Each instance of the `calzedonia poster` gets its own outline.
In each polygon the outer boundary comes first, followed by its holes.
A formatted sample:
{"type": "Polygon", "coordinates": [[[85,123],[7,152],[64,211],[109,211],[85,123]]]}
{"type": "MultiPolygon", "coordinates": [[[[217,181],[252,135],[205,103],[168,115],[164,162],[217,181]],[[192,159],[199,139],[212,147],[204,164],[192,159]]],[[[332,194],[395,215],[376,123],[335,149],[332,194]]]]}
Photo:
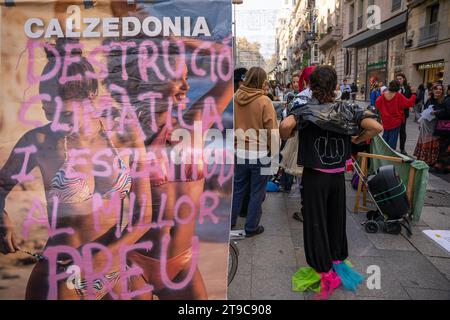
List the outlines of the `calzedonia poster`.
{"type": "Polygon", "coordinates": [[[78,300],[226,299],[228,248],[231,199],[233,145],[227,142],[227,133],[232,127],[232,68],[231,2],[227,0],[193,0],[139,1],[1,0],[0,115],[0,299],[78,300]]]}

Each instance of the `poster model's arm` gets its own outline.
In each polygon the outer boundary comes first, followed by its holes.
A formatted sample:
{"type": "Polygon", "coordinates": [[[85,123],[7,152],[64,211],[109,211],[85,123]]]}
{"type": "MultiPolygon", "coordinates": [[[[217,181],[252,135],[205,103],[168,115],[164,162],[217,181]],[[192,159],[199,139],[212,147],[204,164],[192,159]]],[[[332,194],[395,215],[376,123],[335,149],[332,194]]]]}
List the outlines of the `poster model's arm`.
{"type": "MultiPolygon", "coordinates": [[[[206,93],[190,106],[183,116],[185,122],[191,124],[197,120],[201,120],[202,114],[204,107],[205,99],[209,97],[214,98],[216,105],[216,110],[218,114],[222,114],[231,101],[234,91],[232,77],[227,82],[218,77],[214,86],[206,93]]],[[[232,61],[231,49],[225,40],[224,43],[210,42],[210,48],[214,48],[217,56],[221,54],[225,55],[229,58],[224,58],[220,67],[227,71],[232,72],[231,67],[232,69],[231,59],[232,61]]],[[[205,41],[191,38],[182,38],[182,39],[186,46],[187,51],[195,50],[197,48],[205,45],[205,41]]],[[[210,50],[209,48],[204,50],[210,50]]]]}
{"type": "Polygon", "coordinates": [[[4,254],[14,253],[19,248],[15,242],[13,226],[12,222],[5,210],[5,206],[6,198],[11,190],[19,183],[26,180],[31,180],[33,177],[26,175],[37,165],[36,156],[37,149],[36,151],[35,141],[33,133],[35,131],[30,131],[20,138],[20,139],[13,149],[7,161],[0,170],[0,252],[4,254]]]}

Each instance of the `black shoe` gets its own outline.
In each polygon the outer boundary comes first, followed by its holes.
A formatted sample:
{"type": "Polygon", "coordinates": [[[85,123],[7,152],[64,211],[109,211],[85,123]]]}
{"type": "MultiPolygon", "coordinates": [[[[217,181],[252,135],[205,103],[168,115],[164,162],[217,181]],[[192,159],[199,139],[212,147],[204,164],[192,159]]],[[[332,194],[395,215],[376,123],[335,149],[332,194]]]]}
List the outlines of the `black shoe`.
{"type": "Polygon", "coordinates": [[[303,216],[301,212],[294,212],[293,217],[294,219],[298,221],[303,222],[303,216]]]}
{"type": "Polygon", "coordinates": [[[239,212],[239,217],[245,218],[247,216],[247,212],[241,212],[240,214],[239,212]]]}
{"type": "Polygon", "coordinates": [[[232,224],[230,229],[232,230],[236,227],[235,223],[233,226],[232,224]]]}
{"type": "Polygon", "coordinates": [[[408,154],[405,150],[401,150],[400,153],[406,156],[408,156],[408,154]]]}
{"type": "Polygon", "coordinates": [[[246,230],[246,237],[252,237],[256,235],[258,235],[264,232],[264,228],[261,224],[260,226],[258,226],[256,230],[251,232],[247,232],[246,230]]]}

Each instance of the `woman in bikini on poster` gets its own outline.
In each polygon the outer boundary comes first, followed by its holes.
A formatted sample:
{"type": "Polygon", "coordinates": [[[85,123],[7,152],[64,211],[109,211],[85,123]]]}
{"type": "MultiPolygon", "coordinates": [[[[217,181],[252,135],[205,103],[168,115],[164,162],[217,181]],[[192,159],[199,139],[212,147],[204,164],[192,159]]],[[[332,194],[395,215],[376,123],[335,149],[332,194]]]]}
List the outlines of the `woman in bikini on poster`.
{"type": "MultiPolygon", "coordinates": [[[[114,85],[125,89],[126,95],[135,110],[146,136],[146,150],[154,155],[150,176],[153,205],[153,223],[159,223],[159,227],[151,229],[140,241],[150,241],[154,244],[150,251],[137,250],[129,254],[130,263],[139,265],[144,271],[144,279],[155,288],[153,292],[159,299],[206,299],[207,295],[203,279],[197,266],[198,256],[198,243],[195,228],[202,205],[206,200],[201,198],[205,187],[204,167],[203,160],[173,165],[169,159],[171,150],[177,147],[179,141],[172,141],[171,134],[178,128],[188,128],[189,136],[194,136],[193,121],[203,121],[202,129],[194,134],[203,134],[213,123],[205,124],[207,113],[205,106],[209,98],[214,98],[215,106],[211,109],[218,119],[229,104],[233,95],[231,48],[226,44],[182,38],[142,38],[138,36],[133,39],[133,46],[129,46],[124,57],[124,52],[119,48],[108,55],[108,77],[105,82],[108,87],[114,85]],[[218,58],[222,54],[222,65],[217,64],[216,69],[221,68],[210,90],[195,102],[187,103],[186,98],[190,88],[188,78],[188,63],[193,70],[197,65],[192,65],[193,59],[187,59],[185,52],[191,53],[199,48],[204,48],[196,52],[199,57],[210,56],[213,49],[218,58]],[[153,67],[144,70],[140,69],[142,55],[153,55],[153,67]],[[179,207],[176,201],[183,197],[188,201],[179,207]],[[155,50],[162,53],[165,49],[164,54],[155,55],[155,50]],[[122,77],[124,69],[128,77],[122,77]]],[[[129,15],[128,8],[117,6],[114,16],[129,15]]],[[[192,147],[191,151],[203,154],[203,144],[192,147]]],[[[117,94],[116,100],[122,103],[124,97],[117,94]]],[[[209,63],[203,70],[213,69],[209,63]]],[[[202,76],[210,76],[207,71],[202,76]]]]}
{"type": "MultiPolygon", "coordinates": [[[[97,80],[87,76],[95,70],[80,51],[73,50],[70,57],[77,56],[79,60],[68,65],[67,77],[79,75],[79,79],[61,83],[64,71],[60,69],[55,76],[39,83],[39,96],[35,101],[42,100],[42,108],[49,123],[26,132],[17,143],[0,172],[0,251],[5,254],[21,251],[15,240],[11,219],[5,210],[5,201],[10,191],[20,182],[19,172],[29,173],[35,168],[39,168],[46,196],[49,231],[49,239],[29,278],[26,293],[26,299],[96,299],[123,298],[120,294],[128,291],[120,277],[124,269],[119,260],[121,245],[133,245],[147,230],[137,228],[131,232],[122,231],[119,217],[123,212],[123,199],[133,193],[137,199],[147,199],[135,201],[132,220],[136,220],[135,213],[142,212],[141,223],[151,222],[151,196],[148,177],[134,177],[130,168],[130,160],[120,151],[127,147],[141,152],[133,153],[137,172],[142,167],[145,156],[144,140],[134,126],[127,126],[122,135],[118,134],[115,121],[105,121],[96,109],[100,104],[103,109],[105,100],[98,102],[99,89],[97,80]],[[67,279],[71,274],[61,277],[69,267],[81,266],[78,278],[69,283],[67,279]],[[87,245],[93,246],[88,261],[91,270],[85,268],[87,245]],[[103,277],[92,278],[92,274],[103,271],[103,277]],[[23,152],[29,147],[28,153],[23,152]],[[108,208],[110,214],[105,213],[108,208]]],[[[68,57],[64,49],[67,41],[59,38],[55,46],[46,44],[47,63],[41,75],[47,74],[56,66],[59,57],[62,66],[68,57]]],[[[141,277],[133,277],[134,288],[142,288],[145,284],[141,277]]],[[[142,299],[149,298],[143,294],[142,299]]]]}

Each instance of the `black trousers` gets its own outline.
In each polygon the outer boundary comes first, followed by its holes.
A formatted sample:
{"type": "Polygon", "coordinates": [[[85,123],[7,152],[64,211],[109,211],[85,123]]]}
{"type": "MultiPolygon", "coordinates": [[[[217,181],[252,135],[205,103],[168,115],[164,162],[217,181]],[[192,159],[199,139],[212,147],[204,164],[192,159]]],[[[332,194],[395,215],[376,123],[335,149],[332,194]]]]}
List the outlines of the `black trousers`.
{"type": "Polygon", "coordinates": [[[332,267],[332,261],[339,260],[345,260],[348,256],[348,249],[346,233],[346,203],[345,180],[344,173],[329,174],[320,172],[309,168],[304,168],[302,179],[302,192],[304,227],[304,244],[307,263],[318,272],[328,272],[332,267]]]}
{"type": "Polygon", "coordinates": [[[406,122],[401,125],[400,130],[399,137],[400,135],[400,151],[404,151],[405,150],[405,146],[407,137],[406,130],[406,122]]]}
{"type": "Polygon", "coordinates": [[[400,135],[399,133],[400,141],[400,151],[404,151],[407,137],[406,130],[406,123],[409,116],[409,111],[410,110],[406,109],[404,111],[405,122],[401,125],[400,130],[400,135]]]}

